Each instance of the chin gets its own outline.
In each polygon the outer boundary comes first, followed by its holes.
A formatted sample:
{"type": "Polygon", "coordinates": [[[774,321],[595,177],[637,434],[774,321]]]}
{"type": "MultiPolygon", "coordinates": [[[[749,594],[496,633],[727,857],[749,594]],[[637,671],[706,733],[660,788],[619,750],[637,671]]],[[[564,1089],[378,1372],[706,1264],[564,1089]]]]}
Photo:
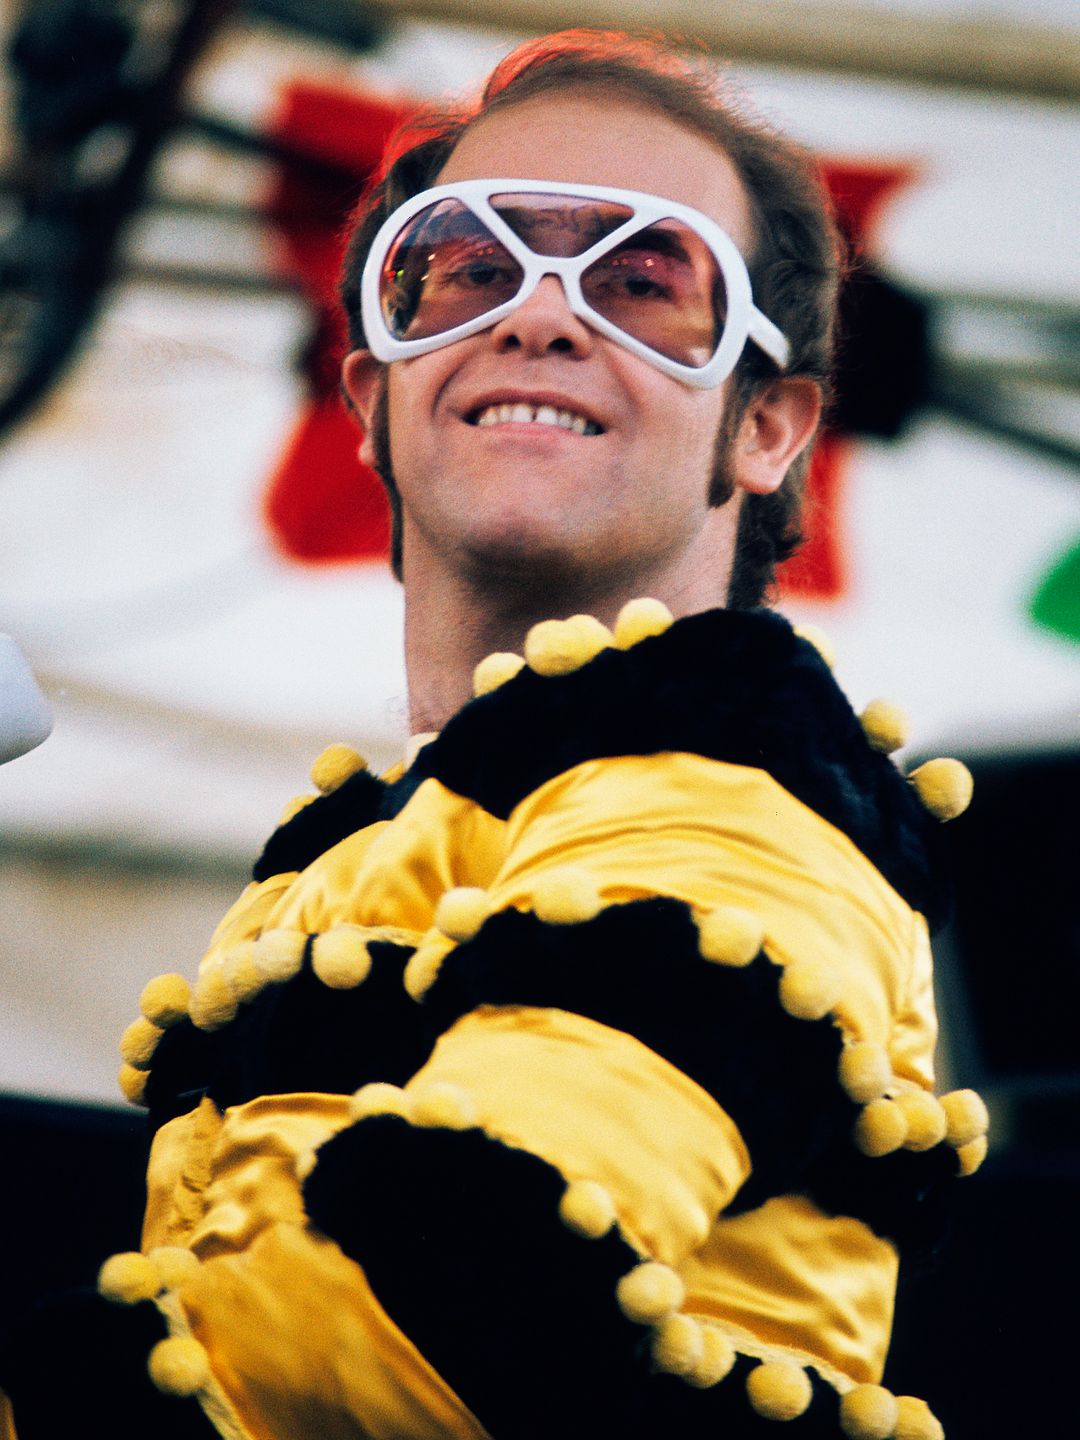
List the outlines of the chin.
{"type": "Polygon", "coordinates": [[[598,536],[587,540],[580,534],[553,533],[549,527],[522,525],[470,537],[462,546],[465,569],[476,582],[530,592],[551,590],[571,593],[595,585],[602,571],[606,573],[610,566],[598,567],[597,557],[610,553],[611,547],[598,536]]]}

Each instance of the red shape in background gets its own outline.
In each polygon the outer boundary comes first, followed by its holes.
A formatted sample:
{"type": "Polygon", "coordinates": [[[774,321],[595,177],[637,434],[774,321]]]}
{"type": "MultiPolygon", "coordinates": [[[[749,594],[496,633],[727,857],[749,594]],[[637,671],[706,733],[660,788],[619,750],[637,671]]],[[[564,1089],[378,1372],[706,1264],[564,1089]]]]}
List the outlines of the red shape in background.
{"type": "MultiPolygon", "coordinates": [[[[263,513],[276,546],[290,559],[307,564],[352,562],[384,557],[390,539],[385,497],[377,476],[357,459],[358,432],[338,396],[338,375],[346,344],[344,324],[335,295],[347,218],[355,199],[378,166],[388,137],[409,114],[412,107],[319,83],[297,80],[284,89],[271,126],[271,138],[313,158],[344,167],[355,176],[355,184],[304,175],[296,166],[281,166],[269,205],[279,243],[280,267],[299,282],[316,310],[317,324],[304,366],[312,389],[268,485],[263,513]]],[[[847,585],[842,516],[844,483],[852,442],[826,429],[820,437],[807,479],[804,546],[779,572],[780,593],[819,600],[839,598],[847,585]]],[[[823,160],[822,173],[847,241],[856,255],[865,252],[883,204],[916,175],[913,166],[893,162],[823,160]]]]}
{"type": "MultiPolygon", "coordinates": [[[[805,542],[797,553],[780,567],[777,578],[780,595],[817,600],[836,600],[848,589],[842,508],[848,464],[855,442],[825,427],[819,438],[807,477],[804,516],[805,542]]],[[[822,159],[821,172],[846,240],[855,257],[868,252],[874,228],[886,201],[915,178],[917,170],[904,163],[822,159]]]]}
{"type": "Polygon", "coordinates": [[[839,599],[847,587],[841,504],[848,460],[853,450],[853,441],[826,428],[819,435],[806,479],[803,512],[804,542],[796,553],[777,569],[777,590],[781,596],[820,600],[839,599]]]}
{"type": "Polygon", "coordinates": [[[378,166],[388,138],[413,108],[314,82],[295,81],[284,90],[270,128],[271,138],[315,159],[343,167],[355,177],[351,184],[345,179],[313,177],[294,166],[280,165],[268,207],[275,224],[279,268],[298,281],[314,309],[316,321],[304,363],[310,391],[268,485],[263,504],[264,520],[277,547],[287,558],[312,565],[382,558],[389,549],[389,517],[382,485],[373,471],[357,459],[359,429],[345,411],[338,391],[340,364],[348,345],[345,324],[335,293],[343,252],[346,221],[361,191],[378,166]]]}

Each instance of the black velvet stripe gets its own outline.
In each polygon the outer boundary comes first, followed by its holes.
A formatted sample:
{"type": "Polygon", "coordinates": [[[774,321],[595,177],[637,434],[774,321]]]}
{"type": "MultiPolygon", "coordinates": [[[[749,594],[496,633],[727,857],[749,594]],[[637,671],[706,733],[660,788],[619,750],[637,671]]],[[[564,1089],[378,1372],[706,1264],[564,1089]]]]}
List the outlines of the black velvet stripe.
{"type": "MultiPolygon", "coordinates": [[[[638,1261],[633,1251],[614,1232],[600,1240],[583,1240],[563,1226],[556,1211],[565,1182],[556,1170],[534,1156],[502,1146],[479,1131],[416,1130],[396,1117],[376,1117],[342,1132],[320,1149],[318,1163],[305,1185],[305,1201],[312,1220],[363,1267],[374,1291],[388,1313],[496,1440],[591,1440],[610,1435],[625,1440],[774,1437],[776,1425],[753,1414],[743,1384],[752,1362],[741,1358],[729,1379],[711,1390],[697,1390],[674,1378],[652,1374],[646,1349],[648,1330],[624,1319],[615,1300],[616,1281],[638,1261]]],[[[810,1411],[784,1431],[796,1440],[838,1440],[835,1399],[818,1383],[810,1411]]]]}
{"type": "Polygon", "coordinates": [[[157,1046],[147,1080],[145,1099],[149,1112],[149,1126],[151,1134],[167,1122],[194,1109],[206,1094],[227,1042],[228,1031],[203,1032],[186,1019],[167,1030],[157,1046]]]}
{"type": "Polygon", "coordinates": [[[378,1117],[357,1124],[323,1146],[303,1193],[310,1218],[362,1265],[382,1305],[494,1437],[534,1438],[608,1433],[605,1395],[630,1383],[641,1330],[624,1319],[614,1299],[616,1281],[638,1261],[633,1251],[613,1233],[599,1241],[584,1241],[563,1227],[556,1212],[565,1183],[556,1171],[537,1158],[491,1141],[479,1131],[420,1130],[395,1117],[378,1117]],[[578,1415],[566,1414],[574,1395],[578,1415]]]}
{"type": "Polygon", "coordinates": [[[878,1158],[866,1157],[850,1143],[829,1148],[819,1155],[805,1178],[804,1190],[826,1213],[853,1215],[866,1221],[877,1234],[892,1239],[901,1250],[907,1272],[916,1272],[932,1267],[940,1257],[950,1230],[958,1166],[954,1149],[942,1143],[922,1153],[902,1149],[878,1158]]]}
{"type": "Polygon", "coordinates": [[[351,989],[333,989],[322,984],[310,967],[310,950],[298,975],[287,983],[267,986],[251,1003],[242,1006],[230,1029],[230,1040],[210,1089],[211,1097],[222,1107],[243,1103],[261,1095],[299,1091],[348,1094],[369,1081],[405,1082],[428,1057],[435,1039],[432,1023],[405,991],[401,977],[412,949],[377,940],[369,946],[373,967],[364,983],[351,989]]]}
{"type": "Polygon", "coordinates": [[[365,770],[357,772],[331,793],[318,796],[271,835],[253,869],[253,878],[260,882],[272,876],[304,869],[325,851],[378,818],[387,788],[378,777],[365,770]]]}
{"type": "Polygon", "coordinates": [[[509,910],[490,918],[475,938],[451,951],[424,1003],[440,1031],[480,1004],[552,1007],[568,1010],[633,1035],[708,1091],[737,1124],[750,1152],[753,1172],[726,1212],[739,1214],[780,1193],[804,1192],[830,1212],[854,1216],[900,1244],[931,1239],[921,1208],[955,1162],[936,1151],[871,1159],[856,1151],[851,1136],[861,1107],[849,1098],[836,1077],[843,1037],[829,1016],[814,1023],[792,1017],[782,1007],[777,994],[782,970],[763,955],[745,968],[707,963],[698,952],[696,930],[686,905],[666,898],[607,907],[593,921],[571,926],[546,925],[530,914],[509,910]]]}
{"type": "Polygon", "coordinates": [[[698,952],[696,928],[685,904],[669,899],[653,899],[605,908],[593,921],[569,926],[546,925],[530,913],[507,910],[489,919],[475,939],[451,951],[424,1003],[442,1029],[480,1004],[558,1007],[631,1034],[707,1090],[737,1123],[752,1157],[753,1176],[736,1201],[737,1209],[752,1208],[769,1195],[794,1189],[817,1153],[849,1134],[858,1112],[836,1080],[843,1037],[829,1018],[813,1023],[793,1018],[779,1005],[778,990],[781,969],[762,955],[748,967],[736,968],[706,962],[698,952]]]}
{"type": "Polygon", "coordinates": [[[767,771],[788,791],[846,834],[914,908],[936,920],[943,906],[932,858],[939,845],[939,823],[930,818],[892,762],[869,747],[855,714],[814,648],[797,637],[784,619],[771,613],[713,611],[681,619],[662,636],[648,639],[626,651],[608,650],[571,675],[544,678],[526,669],[497,690],[468,704],[416,758],[414,777],[433,777],[503,818],[532,790],[573,766],[596,758],[681,751],[767,771]]]}
{"type": "Polygon", "coordinates": [[[120,1306],[105,1301],[92,1290],[71,1293],[38,1309],[5,1345],[0,1360],[0,1385],[11,1396],[19,1440],[73,1440],[77,1437],[101,1435],[151,1437],[155,1440],[219,1440],[218,1432],[206,1418],[196,1399],[164,1395],[150,1381],[146,1365],[151,1348],[168,1334],[165,1323],[154,1305],[120,1306]]]}
{"type": "Polygon", "coordinates": [[[270,985],[239,1009],[234,1022],[206,1035],[186,1020],[166,1033],[154,1058],[147,1091],[154,1127],[173,1115],[187,1112],[207,1093],[221,1109],[265,1095],[309,1091],[346,1095],[371,1080],[403,1084],[425,1061],[435,1040],[434,1018],[407,996],[401,976],[412,949],[377,940],[369,946],[373,968],[364,983],[352,989],[329,989],[314,975],[307,954],[301,971],[290,981],[270,985]]]}

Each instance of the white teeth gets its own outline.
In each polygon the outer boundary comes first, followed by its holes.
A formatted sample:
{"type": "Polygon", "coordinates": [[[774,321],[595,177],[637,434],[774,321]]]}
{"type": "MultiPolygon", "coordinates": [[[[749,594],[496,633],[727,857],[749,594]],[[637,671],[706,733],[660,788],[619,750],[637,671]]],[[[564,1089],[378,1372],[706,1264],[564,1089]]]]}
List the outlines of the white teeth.
{"type": "Polygon", "coordinates": [[[564,429],[579,435],[594,435],[600,433],[600,427],[583,416],[567,410],[559,410],[548,404],[533,406],[524,402],[492,404],[480,411],[473,422],[476,426],[484,428],[500,424],[519,423],[534,423],[564,429]]]}

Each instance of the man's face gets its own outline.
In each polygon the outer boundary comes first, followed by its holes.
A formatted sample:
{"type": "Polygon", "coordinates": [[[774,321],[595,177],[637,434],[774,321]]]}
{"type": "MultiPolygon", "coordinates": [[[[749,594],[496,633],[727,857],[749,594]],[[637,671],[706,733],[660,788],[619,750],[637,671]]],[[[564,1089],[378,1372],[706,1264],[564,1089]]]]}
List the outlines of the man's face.
{"type": "MultiPolygon", "coordinates": [[[[559,280],[547,276],[527,302],[503,321],[476,336],[389,367],[388,392],[390,457],[402,504],[406,585],[424,564],[491,579],[562,582],[587,572],[600,587],[617,578],[643,583],[682,564],[725,564],[733,546],[736,506],[710,509],[707,498],[728,387],[693,390],[590,329],[569,310],[559,280]],[[542,405],[584,417],[595,434],[510,417],[490,423],[494,406],[542,405]]],[[[530,99],[483,119],[464,135],[437,180],[501,177],[614,185],[660,195],[700,209],[725,228],[746,255],[752,228],[745,193],[732,163],[712,143],[654,110],[618,98],[570,90],[530,99]]]]}

